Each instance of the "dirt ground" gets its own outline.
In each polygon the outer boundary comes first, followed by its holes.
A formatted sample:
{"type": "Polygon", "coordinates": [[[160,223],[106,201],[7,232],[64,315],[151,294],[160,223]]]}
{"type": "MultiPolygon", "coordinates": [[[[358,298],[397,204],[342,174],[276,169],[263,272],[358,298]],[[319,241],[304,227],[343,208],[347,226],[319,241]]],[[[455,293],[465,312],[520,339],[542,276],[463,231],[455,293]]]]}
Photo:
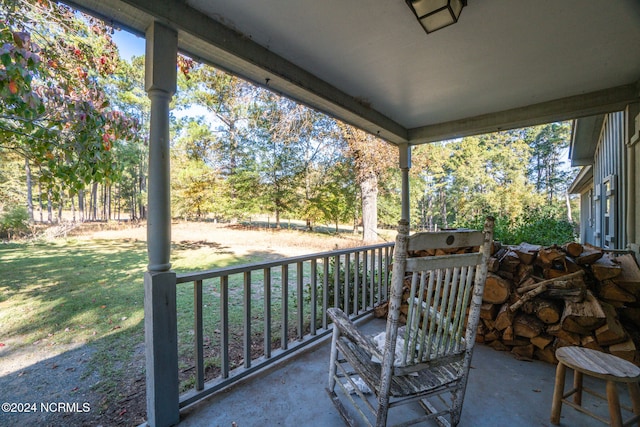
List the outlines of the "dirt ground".
{"type": "MultiPolygon", "coordinates": [[[[40,409],[32,414],[0,412],[0,425],[34,425],[57,426],[61,425],[122,426],[133,426],[143,424],[146,414],[144,367],[144,345],[142,341],[132,356],[127,370],[128,374],[120,380],[119,389],[123,398],[117,402],[106,402],[103,397],[90,386],[100,380],[95,372],[88,375],[84,366],[96,350],[91,344],[72,349],[63,353],[49,354],[46,348],[21,360],[16,360],[11,375],[0,375],[0,394],[3,402],[7,401],[27,403],[34,400],[42,401],[45,395],[48,401],[72,402],[93,402],[90,411],[83,411],[81,406],[71,414],[58,412],[45,413],[40,409]],[[11,390],[11,396],[5,395],[7,390],[11,390]]],[[[288,257],[362,245],[361,237],[347,231],[338,235],[321,234],[304,231],[303,224],[282,224],[295,229],[261,228],[257,226],[177,222],[172,225],[172,241],[174,245],[195,242],[222,245],[238,256],[254,253],[261,253],[267,258],[288,257]]],[[[130,225],[99,223],[95,224],[85,224],[80,227],[65,226],[48,230],[49,236],[71,236],[81,239],[133,239],[146,241],[146,224],[130,225]]],[[[392,238],[390,234],[379,241],[384,241],[392,238]]]]}

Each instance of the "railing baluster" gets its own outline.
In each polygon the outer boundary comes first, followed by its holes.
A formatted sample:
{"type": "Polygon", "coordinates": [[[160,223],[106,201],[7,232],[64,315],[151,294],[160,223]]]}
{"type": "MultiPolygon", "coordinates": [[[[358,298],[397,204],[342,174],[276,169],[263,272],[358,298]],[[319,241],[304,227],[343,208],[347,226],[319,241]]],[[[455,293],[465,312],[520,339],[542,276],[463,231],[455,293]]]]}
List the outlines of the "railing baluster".
{"type": "Polygon", "coordinates": [[[353,293],[354,297],[353,306],[353,313],[358,315],[359,311],[360,275],[359,271],[360,265],[360,259],[359,252],[354,252],[354,286],[353,293]]]}
{"type": "Polygon", "coordinates": [[[281,347],[284,350],[288,348],[288,271],[290,265],[286,264],[282,266],[281,288],[282,294],[282,314],[281,347]]]}
{"type": "Polygon", "coordinates": [[[244,350],[244,368],[250,368],[251,364],[251,271],[244,272],[243,291],[244,324],[243,346],[244,350]]]}
{"type": "Polygon", "coordinates": [[[204,364],[203,315],[203,305],[202,280],[196,280],[194,283],[194,326],[195,364],[195,374],[196,376],[195,387],[198,391],[204,389],[204,364]]]}
{"type": "Polygon", "coordinates": [[[376,276],[377,290],[378,299],[377,300],[377,304],[381,303],[383,299],[382,292],[382,285],[383,269],[382,271],[383,253],[382,248],[377,249],[377,271],[375,275],[376,276]]]}
{"type": "Polygon", "coordinates": [[[336,255],[334,258],[334,283],[333,287],[334,291],[334,307],[340,307],[340,269],[340,255],[336,255]]]}
{"type": "Polygon", "coordinates": [[[368,268],[368,251],[363,249],[363,269],[362,286],[366,291],[366,295],[364,292],[363,295],[365,309],[372,306],[371,302],[371,296],[368,290],[368,282],[367,278],[368,268]]]}
{"type": "Polygon", "coordinates": [[[229,282],[227,274],[220,277],[220,313],[221,329],[220,327],[221,335],[221,374],[222,378],[229,378],[229,315],[228,311],[229,303],[228,286],[229,282]]]}
{"type": "Polygon", "coordinates": [[[317,259],[311,259],[310,284],[310,297],[311,301],[310,310],[310,335],[316,335],[317,309],[317,259]]]}
{"type": "Polygon", "coordinates": [[[374,307],[376,305],[374,283],[375,285],[375,249],[370,250],[370,258],[371,256],[370,264],[369,281],[371,302],[370,307],[374,307]]]}
{"type": "Polygon", "coordinates": [[[350,254],[344,254],[344,270],[345,268],[344,277],[344,312],[349,315],[350,309],[349,297],[350,295],[350,276],[349,272],[350,266],[350,254]]]}
{"type": "Polygon", "coordinates": [[[303,315],[304,311],[303,296],[303,264],[300,260],[300,262],[296,263],[296,282],[297,286],[296,290],[297,296],[297,318],[298,340],[302,340],[304,336],[304,319],[303,315]]]}
{"type": "Polygon", "coordinates": [[[327,310],[329,307],[329,257],[323,257],[323,301],[322,319],[323,328],[326,329],[328,328],[328,321],[327,310]]]}
{"type": "Polygon", "coordinates": [[[388,288],[390,277],[389,269],[391,264],[391,254],[392,252],[390,247],[385,247],[385,266],[384,270],[385,272],[383,288],[383,292],[385,300],[389,300],[389,292],[388,288]]]}
{"type": "Polygon", "coordinates": [[[264,277],[264,345],[264,354],[267,359],[271,357],[272,344],[271,329],[271,319],[272,315],[271,310],[271,269],[266,267],[263,271],[264,277]]]}

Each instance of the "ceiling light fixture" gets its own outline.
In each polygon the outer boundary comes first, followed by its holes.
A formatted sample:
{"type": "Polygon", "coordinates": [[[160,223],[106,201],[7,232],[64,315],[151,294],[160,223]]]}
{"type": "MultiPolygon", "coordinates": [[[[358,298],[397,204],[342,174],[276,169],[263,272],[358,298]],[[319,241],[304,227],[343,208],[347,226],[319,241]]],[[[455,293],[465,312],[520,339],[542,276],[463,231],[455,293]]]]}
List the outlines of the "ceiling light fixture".
{"type": "Polygon", "coordinates": [[[463,7],[466,6],[467,0],[405,0],[427,33],[433,32],[437,30],[453,24],[457,22],[461,13],[463,7]]]}

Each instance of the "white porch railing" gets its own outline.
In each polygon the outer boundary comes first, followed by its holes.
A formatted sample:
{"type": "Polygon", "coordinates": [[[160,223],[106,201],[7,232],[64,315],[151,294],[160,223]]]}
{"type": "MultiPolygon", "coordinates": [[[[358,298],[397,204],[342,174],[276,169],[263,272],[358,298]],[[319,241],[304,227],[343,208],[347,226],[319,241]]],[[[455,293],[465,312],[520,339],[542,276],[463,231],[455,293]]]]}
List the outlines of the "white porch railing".
{"type": "Polygon", "coordinates": [[[387,300],[393,243],[387,243],[282,259],[275,261],[177,275],[177,292],[188,291],[181,284],[191,283],[193,288],[193,366],[186,367],[181,371],[195,371],[193,388],[180,395],[181,409],[312,343],[330,332],[326,311],[329,307],[338,307],[355,319],[371,312],[375,306],[387,300]],[[238,366],[233,365],[234,359],[243,362],[238,366]]]}

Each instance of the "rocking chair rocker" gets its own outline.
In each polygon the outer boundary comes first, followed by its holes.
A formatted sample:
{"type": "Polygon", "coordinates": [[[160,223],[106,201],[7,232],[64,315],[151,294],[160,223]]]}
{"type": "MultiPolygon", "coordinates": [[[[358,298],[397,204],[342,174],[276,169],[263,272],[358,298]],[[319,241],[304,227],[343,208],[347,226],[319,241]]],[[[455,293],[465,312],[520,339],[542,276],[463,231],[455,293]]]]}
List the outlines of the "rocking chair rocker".
{"type": "Polygon", "coordinates": [[[418,402],[422,408],[415,419],[405,420],[412,411],[403,411],[400,425],[409,425],[433,419],[440,425],[457,425],[460,418],[479,318],[493,236],[494,220],[488,217],[482,232],[465,230],[419,233],[409,236],[407,222],[401,220],[395,246],[391,292],[388,308],[384,348],[378,348],[373,341],[359,330],[339,308],[332,308],[327,311],[334,324],[327,392],[347,424],[353,426],[355,422],[343,402],[349,401],[367,425],[386,426],[388,421],[399,418],[388,416],[389,410],[403,404],[418,402]],[[410,275],[411,279],[406,326],[399,331],[399,321],[405,277],[410,275]],[[374,393],[368,398],[363,382],[374,393]],[[418,257],[407,257],[410,252],[418,257]],[[426,253],[436,256],[420,256],[426,253]]]}

